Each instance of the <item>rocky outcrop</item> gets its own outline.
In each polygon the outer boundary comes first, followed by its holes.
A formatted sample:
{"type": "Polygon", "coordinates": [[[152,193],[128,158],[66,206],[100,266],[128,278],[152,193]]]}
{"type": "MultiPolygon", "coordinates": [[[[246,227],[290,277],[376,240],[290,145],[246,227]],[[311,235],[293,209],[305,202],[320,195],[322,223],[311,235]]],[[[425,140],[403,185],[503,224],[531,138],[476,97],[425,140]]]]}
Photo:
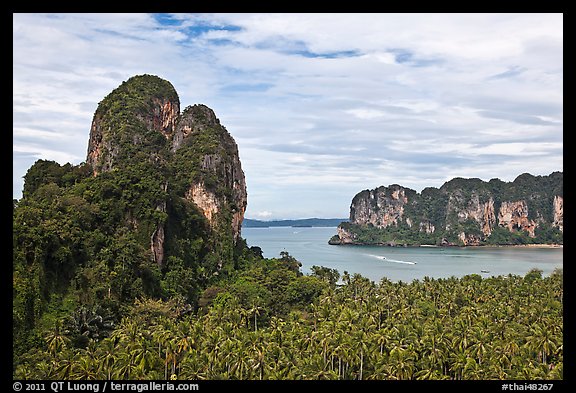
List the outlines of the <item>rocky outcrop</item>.
{"type": "MultiPolygon", "coordinates": [[[[165,223],[161,221],[156,224],[156,228],[152,234],[150,247],[154,262],[158,264],[158,265],[162,265],[164,261],[165,247],[165,223]]],[[[160,212],[165,214],[167,209],[167,201],[161,201],[156,207],[156,211],[160,212]]],[[[163,192],[167,192],[168,184],[167,182],[162,185],[163,192]]]]}
{"type": "Polygon", "coordinates": [[[419,226],[419,230],[420,232],[424,232],[427,234],[431,234],[435,232],[435,226],[429,221],[423,221],[425,222],[420,222],[419,226]]]}
{"type": "MultiPolygon", "coordinates": [[[[493,198],[491,198],[486,202],[481,203],[477,193],[473,193],[468,201],[465,203],[453,203],[455,198],[454,195],[450,195],[447,211],[449,216],[452,214],[457,217],[457,222],[464,222],[469,219],[476,221],[479,225],[481,230],[484,235],[489,236],[496,223],[493,198]]],[[[447,222],[446,229],[450,229],[451,222],[447,222]]],[[[460,202],[463,200],[458,198],[460,202]]]]}
{"type": "Polygon", "coordinates": [[[553,226],[557,228],[561,231],[563,231],[563,197],[559,196],[555,196],[553,204],[553,226]]]}
{"type": "Polygon", "coordinates": [[[179,102],[176,100],[173,101],[165,98],[159,98],[153,97],[151,108],[145,115],[139,114],[136,116],[145,123],[148,129],[156,130],[166,137],[167,139],[171,139],[176,127],[180,112],[179,102]]]}
{"type": "Polygon", "coordinates": [[[186,198],[194,202],[204,214],[213,229],[218,225],[216,218],[216,213],[229,210],[231,214],[230,222],[226,224],[232,229],[234,241],[239,240],[241,233],[241,227],[247,204],[247,195],[245,178],[241,165],[237,146],[233,138],[221,124],[219,120],[211,109],[204,105],[194,105],[185,109],[179,121],[173,138],[171,142],[171,152],[180,154],[183,150],[198,158],[198,165],[199,173],[189,186],[186,192],[186,198]]]}
{"type": "Polygon", "coordinates": [[[167,222],[175,221],[168,215],[179,208],[172,206],[180,198],[193,206],[204,216],[209,238],[203,243],[214,252],[230,255],[228,237],[234,245],[240,238],[242,222],[247,203],[246,184],[239,157],[237,145],[211,109],[201,104],[189,106],[180,114],[180,101],[174,88],[169,82],[155,76],[143,75],[131,78],[109,94],[98,106],[92,121],[86,162],[91,167],[94,176],[117,169],[134,173],[136,165],[142,171],[154,173],[155,181],[148,183],[142,190],[159,196],[148,208],[149,214],[141,207],[135,212],[129,212],[134,227],[142,231],[148,231],[147,236],[151,257],[157,264],[162,264],[166,258],[166,246],[172,241],[169,236],[180,236],[176,231],[166,231],[167,222]],[[146,225],[139,225],[139,220],[149,221],[151,217],[159,217],[146,225]]]}
{"type": "Polygon", "coordinates": [[[180,115],[180,105],[178,96],[172,84],[155,76],[147,75],[143,75],[134,77],[123,83],[100,102],[93,118],[88,145],[87,162],[92,168],[94,175],[114,169],[124,167],[137,157],[141,159],[143,151],[156,160],[164,145],[156,140],[156,135],[162,135],[167,139],[171,139],[180,115]]]}
{"type": "Polygon", "coordinates": [[[338,240],[333,244],[356,244],[357,242],[356,236],[351,232],[344,228],[340,226],[337,229],[337,236],[338,240]]]}
{"type": "Polygon", "coordinates": [[[468,179],[456,178],[446,183],[439,189],[427,188],[420,194],[415,191],[396,184],[360,192],[353,198],[350,208],[350,221],[339,226],[337,235],[330,240],[330,244],[427,244],[450,245],[515,244],[519,242],[541,243],[562,242],[563,221],[562,172],[555,172],[548,176],[520,175],[514,182],[506,183],[496,179],[486,182],[479,179],[468,179]]]}
{"type": "Polygon", "coordinates": [[[458,233],[458,238],[463,246],[476,246],[481,244],[482,238],[481,236],[477,234],[473,234],[462,232],[458,233]]]}
{"type": "Polygon", "coordinates": [[[526,201],[522,200],[520,201],[506,202],[502,202],[498,215],[498,225],[506,228],[510,231],[519,230],[527,231],[530,237],[535,237],[534,231],[537,225],[537,223],[528,218],[528,207],[526,201]]]}
{"type": "MultiPolygon", "coordinates": [[[[90,131],[90,136],[89,140],[87,157],[86,161],[93,169],[94,176],[95,175],[102,171],[106,172],[112,169],[114,159],[118,153],[118,149],[112,145],[112,141],[108,138],[104,138],[104,126],[101,121],[102,115],[98,113],[96,113],[93,119],[90,131]]],[[[107,127],[106,131],[110,132],[112,127],[107,127]]]]}
{"type": "Polygon", "coordinates": [[[13,203],[14,238],[13,271],[15,276],[14,307],[16,318],[13,331],[19,334],[21,354],[29,350],[48,305],[55,309],[68,309],[62,295],[73,295],[75,306],[103,309],[113,319],[120,320],[137,299],[172,299],[184,316],[195,309],[202,290],[212,285],[217,276],[231,277],[235,270],[262,258],[261,253],[253,252],[239,236],[246,206],[246,185],[236,143],[211,109],[204,105],[189,106],[181,114],[178,94],[169,82],[155,76],[142,75],[131,78],[112,91],[99,103],[91,122],[86,163],[61,165],[53,161],[38,160],[26,173],[22,199],[13,203]]]}
{"type": "Polygon", "coordinates": [[[221,127],[219,120],[210,108],[201,104],[190,106],[185,109],[177,124],[173,138],[171,142],[171,147],[172,151],[175,151],[182,146],[182,144],[190,135],[197,134],[208,131],[212,128],[217,127],[221,127]]]}
{"type": "Polygon", "coordinates": [[[164,225],[159,225],[152,234],[151,239],[151,250],[154,262],[160,265],[162,265],[164,261],[164,256],[165,250],[164,246],[165,238],[165,234],[164,225]]]}
{"type": "Polygon", "coordinates": [[[385,228],[391,225],[396,225],[402,221],[404,213],[404,207],[408,202],[408,198],[406,195],[406,189],[398,185],[392,185],[387,188],[383,187],[369,191],[365,191],[357,195],[353,200],[350,209],[350,220],[360,225],[366,225],[370,224],[379,228],[385,228]]]}
{"type": "Polygon", "coordinates": [[[203,214],[211,225],[213,225],[217,214],[219,210],[219,206],[220,202],[214,193],[207,189],[203,183],[194,183],[190,188],[185,195],[186,199],[195,203],[197,207],[201,210],[203,214]]]}

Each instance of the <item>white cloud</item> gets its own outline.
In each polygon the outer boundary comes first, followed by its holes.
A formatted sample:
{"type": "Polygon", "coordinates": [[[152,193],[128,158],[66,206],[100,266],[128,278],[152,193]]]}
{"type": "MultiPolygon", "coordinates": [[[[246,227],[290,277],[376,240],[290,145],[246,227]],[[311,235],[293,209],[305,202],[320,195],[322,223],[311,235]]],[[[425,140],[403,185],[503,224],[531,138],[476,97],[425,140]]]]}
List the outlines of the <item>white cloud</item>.
{"type": "Polygon", "coordinates": [[[513,179],[521,172],[540,174],[562,169],[563,92],[563,22],[561,14],[178,14],[170,16],[180,24],[161,24],[161,18],[145,14],[13,14],[14,147],[14,196],[20,196],[20,178],[38,157],[78,163],[84,159],[91,119],[99,100],[132,75],[146,73],[158,75],[173,82],[183,106],[200,102],[209,105],[238,142],[249,193],[248,217],[271,211],[276,219],[301,216],[347,216],[351,197],[361,189],[396,183],[419,189],[428,186],[439,186],[450,176],[513,179]]]}
{"type": "Polygon", "coordinates": [[[43,146],[31,144],[19,144],[13,143],[13,151],[16,155],[20,153],[24,153],[28,154],[32,156],[36,159],[53,160],[63,163],[69,162],[73,162],[77,161],[80,157],[78,155],[72,154],[57,150],[43,147],[43,146]]]}
{"type": "Polygon", "coordinates": [[[273,213],[269,211],[259,211],[254,213],[254,217],[260,218],[261,219],[265,219],[269,218],[273,216],[273,213]]]}
{"type": "Polygon", "coordinates": [[[346,112],[351,114],[360,119],[364,119],[368,120],[371,119],[375,119],[383,117],[386,114],[382,111],[368,108],[359,108],[355,109],[351,109],[346,111],[346,112]]]}
{"type": "Polygon", "coordinates": [[[56,139],[60,139],[66,136],[61,133],[55,132],[36,129],[26,128],[18,128],[14,127],[13,131],[13,135],[17,137],[26,137],[40,139],[49,139],[47,140],[56,139]]]}

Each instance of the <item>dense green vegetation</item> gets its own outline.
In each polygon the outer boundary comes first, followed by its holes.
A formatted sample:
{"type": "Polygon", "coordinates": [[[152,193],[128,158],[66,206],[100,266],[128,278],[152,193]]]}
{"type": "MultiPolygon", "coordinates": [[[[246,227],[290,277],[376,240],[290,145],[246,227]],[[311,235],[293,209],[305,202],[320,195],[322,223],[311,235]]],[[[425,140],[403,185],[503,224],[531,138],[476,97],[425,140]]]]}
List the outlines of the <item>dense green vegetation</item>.
{"type": "Polygon", "coordinates": [[[249,266],[203,291],[198,312],[192,312],[175,297],[165,301],[146,298],[135,301],[113,331],[102,335],[97,333],[106,329],[105,323],[84,323],[86,334],[78,340],[78,329],[65,328],[90,319],[90,313],[74,317],[47,330],[38,348],[22,355],[15,364],[14,378],[59,379],[440,379],[563,379],[563,279],[561,270],[543,278],[540,271],[532,271],[523,277],[510,275],[482,279],[478,274],[459,278],[414,280],[410,283],[394,283],[384,278],[378,285],[359,275],[342,275],[344,285],[336,286],[338,274],[331,269],[315,267],[311,275],[299,274],[297,261],[286,253],[279,259],[253,261],[249,266]]]}
{"type": "MultiPolygon", "coordinates": [[[[402,221],[399,225],[394,225],[389,227],[384,230],[371,225],[363,226],[347,222],[342,222],[340,227],[354,234],[356,244],[365,244],[388,245],[392,246],[401,245],[441,244],[442,233],[436,233],[428,234],[424,232],[415,231],[402,221]]],[[[331,242],[339,243],[338,234],[331,239],[331,242]]]]}
{"type": "MultiPolygon", "coordinates": [[[[455,233],[448,233],[441,231],[429,234],[414,230],[404,223],[388,227],[384,230],[370,225],[364,226],[345,222],[340,224],[340,227],[354,234],[356,244],[369,244],[397,246],[440,245],[444,244],[457,245],[464,245],[455,233]]],[[[475,235],[482,239],[479,245],[517,245],[540,244],[563,244],[563,233],[545,222],[535,229],[536,237],[531,237],[524,231],[511,231],[501,227],[495,227],[489,237],[483,237],[475,222],[468,221],[457,225],[458,230],[466,233],[475,235]]],[[[340,244],[340,238],[336,234],[329,242],[335,244],[340,244]]]]}
{"type": "Polygon", "coordinates": [[[16,203],[13,216],[14,352],[18,354],[37,343],[38,335],[58,317],[72,312],[81,305],[92,307],[98,305],[117,316],[123,313],[124,304],[142,296],[165,297],[178,294],[188,302],[194,304],[201,288],[209,283],[211,272],[209,250],[204,243],[208,233],[202,214],[191,205],[177,198],[170,205],[170,210],[176,211],[167,226],[167,231],[181,231],[180,235],[171,237],[167,245],[170,256],[163,267],[153,262],[149,248],[150,234],[157,222],[167,219],[167,214],[155,208],[164,195],[154,174],[137,166],[118,171],[105,172],[95,177],[86,174],[82,167],[62,166],[52,162],[39,161],[29,170],[26,180],[27,196],[16,203]],[[27,179],[37,179],[37,168],[43,173],[45,184],[37,180],[31,186],[27,179]],[[72,181],[67,178],[74,178],[75,182],[67,188],[57,185],[72,181]]]}
{"type": "Polygon", "coordinates": [[[177,198],[169,204],[168,215],[184,220],[168,220],[167,230],[180,233],[168,246],[169,256],[163,267],[153,263],[132,218],[152,218],[159,213],[148,202],[162,196],[144,185],[155,181],[151,175],[134,168],[124,171],[110,171],[93,178],[84,167],[64,166],[40,160],[30,170],[26,178],[27,197],[14,203],[14,233],[13,374],[14,378],[43,379],[77,378],[150,379],[174,378],[183,379],[320,379],[553,379],[562,378],[563,361],[562,272],[543,278],[539,272],[531,272],[524,277],[512,276],[483,279],[479,276],[393,283],[385,279],[377,285],[360,276],[342,275],[343,286],[336,286],[340,276],[335,270],[316,266],[310,275],[301,274],[299,262],[285,252],[277,259],[263,259],[261,250],[239,243],[229,263],[234,267],[217,275],[208,273],[215,263],[205,245],[206,232],[201,213],[177,198]]]}

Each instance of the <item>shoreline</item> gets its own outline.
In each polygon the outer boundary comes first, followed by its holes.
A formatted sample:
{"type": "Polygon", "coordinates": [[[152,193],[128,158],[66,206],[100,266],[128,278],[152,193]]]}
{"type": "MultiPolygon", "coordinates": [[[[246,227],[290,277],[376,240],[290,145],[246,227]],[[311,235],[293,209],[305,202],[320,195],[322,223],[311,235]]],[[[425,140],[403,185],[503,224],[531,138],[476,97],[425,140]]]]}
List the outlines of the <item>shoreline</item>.
{"type": "Polygon", "coordinates": [[[563,244],[521,244],[517,245],[477,245],[461,246],[457,246],[463,248],[469,247],[482,248],[482,247],[489,248],[537,248],[554,249],[563,248],[563,244]]]}
{"type": "Polygon", "coordinates": [[[530,248],[553,249],[563,249],[563,244],[521,244],[515,245],[509,244],[493,245],[489,244],[485,245],[467,245],[463,246],[457,245],[431,245],[427,244],[417,245],[390,245],[384,244],[348,243],[331,243],[327,243],[331,245],[344,246],[372,246],[381,247],[404,248],[530,248]]]}

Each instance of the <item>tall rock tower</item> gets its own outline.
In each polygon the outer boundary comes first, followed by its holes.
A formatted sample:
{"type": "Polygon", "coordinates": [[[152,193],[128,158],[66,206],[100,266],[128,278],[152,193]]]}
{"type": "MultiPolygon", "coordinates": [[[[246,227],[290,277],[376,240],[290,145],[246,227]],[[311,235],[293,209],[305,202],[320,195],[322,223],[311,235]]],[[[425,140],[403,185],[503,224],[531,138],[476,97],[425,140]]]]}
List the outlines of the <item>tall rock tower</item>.
{"type": "Polygon", "coordinates": [[[204,105],[189,106],[180,113],[180,103],[178,95],[171,83],[156,76],[140,75],[125,81],[100,102],[93,118],[88,146],[87,159],[94,176],[122,176],[123,189],[109,191],[117,197],[126,200],[126,209],[120,213],[126,226],[137,231],[139,240],[150,249],[150,257],[160,265],[165,264],[167,255],[176,255],[184,261],[194,248],[195,259],[200,253],[208,261],[207,274],[214,274],[230,263],[234,248],[240,238],[241,227],[247,202],[246,185],[235,140],[221,124],[212,110],[204,105]]]}

